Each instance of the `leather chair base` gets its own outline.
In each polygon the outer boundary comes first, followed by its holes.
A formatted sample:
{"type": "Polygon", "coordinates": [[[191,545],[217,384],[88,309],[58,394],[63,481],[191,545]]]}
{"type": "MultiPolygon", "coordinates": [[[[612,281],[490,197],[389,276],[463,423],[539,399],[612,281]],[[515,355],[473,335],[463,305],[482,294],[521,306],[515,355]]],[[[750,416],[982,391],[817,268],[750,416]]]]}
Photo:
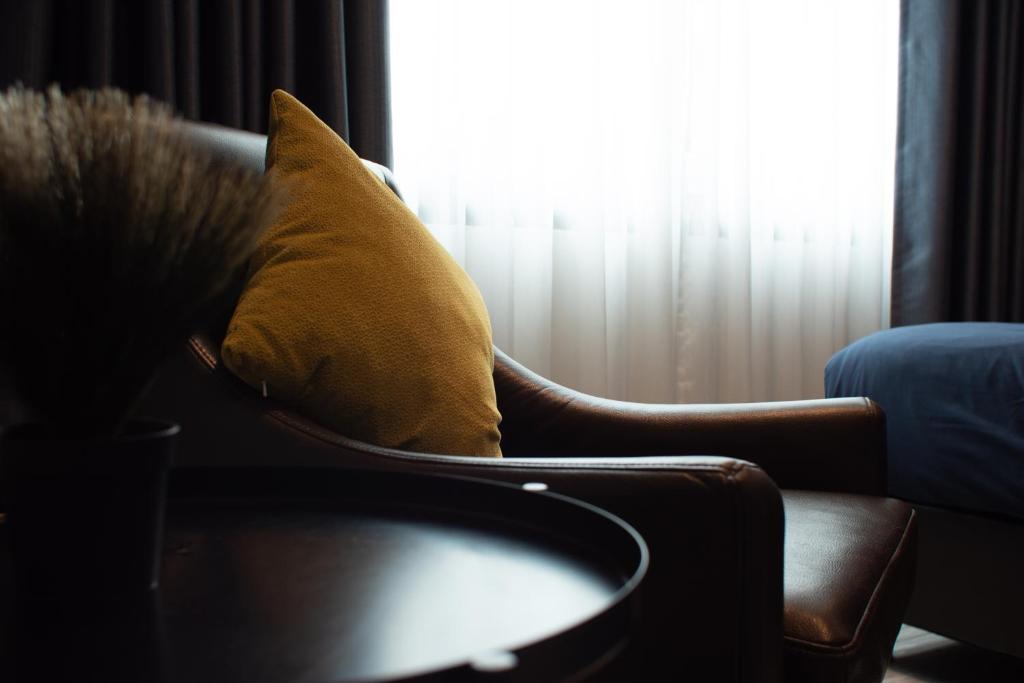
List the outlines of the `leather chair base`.
{"type": "Polygon", "coordinates": [[[784,575],[784,628],[785,636],[784,669],[787,682],[852,683],[882,682],[912,589],[916,543],[916,517],[911,505],[892,499],[846,494],[797,491],[783,491],[786,525],[784,575]]]}

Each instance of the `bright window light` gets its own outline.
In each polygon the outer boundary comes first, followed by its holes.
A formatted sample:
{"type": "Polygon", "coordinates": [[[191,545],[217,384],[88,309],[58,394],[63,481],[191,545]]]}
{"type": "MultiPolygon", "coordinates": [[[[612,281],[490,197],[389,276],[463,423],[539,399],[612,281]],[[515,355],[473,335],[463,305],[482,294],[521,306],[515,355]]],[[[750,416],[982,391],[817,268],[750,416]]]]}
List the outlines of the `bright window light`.
{"type": "Polygon", "coordinates": [[[596,393],[647,400],[742,400],[819,395],[821,366],[833,350],[887,323],[896,112],[898,1],[884,0],[391,0],[392,97],[396,175],[411,206],[475,278],[487,301],[498,345],[540,372],[596,393]],[[760,363],[783,368],[759,380],[760,363]]]}

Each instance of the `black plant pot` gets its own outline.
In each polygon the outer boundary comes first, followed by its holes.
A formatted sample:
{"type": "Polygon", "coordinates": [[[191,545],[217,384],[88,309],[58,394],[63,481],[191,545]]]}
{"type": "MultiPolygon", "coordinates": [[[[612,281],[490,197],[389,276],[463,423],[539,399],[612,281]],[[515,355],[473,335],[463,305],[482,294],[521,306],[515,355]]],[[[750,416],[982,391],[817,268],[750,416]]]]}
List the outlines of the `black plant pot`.
{"type": "Polygon", "coordinates": [[[19,597],[73,600],[145,594],[158,586],[166,492],[167,473],[171,465],[180,428],[174,424],[152,420],[134,420],[115,438],[75,438],[55,433],[45,425],[29,424],[8,427],[0,436],[0,453],[12,552],[15,583],[19,597]]]}

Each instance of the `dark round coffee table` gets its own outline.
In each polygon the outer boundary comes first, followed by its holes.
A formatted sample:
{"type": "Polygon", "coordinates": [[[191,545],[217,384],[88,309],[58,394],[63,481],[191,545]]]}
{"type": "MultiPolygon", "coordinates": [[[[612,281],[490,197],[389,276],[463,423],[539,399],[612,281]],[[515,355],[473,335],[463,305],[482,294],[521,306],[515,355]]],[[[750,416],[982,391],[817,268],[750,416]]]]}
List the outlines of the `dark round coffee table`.
{"type": "Polygon", "coordinates": [[[19,674],[72,673],[80,680],[262,681],[576,680],[613,662],[626,646],[635,617],[636,591],[647,569],[647,547],[632,528],[599,509],[555,494],[478,480],[319,469],[205,469],[175,471],[171,482],[160,589],[147,600],[86,600],[80,605],[14,604],[5,571],[0,670],[19,674]]]}

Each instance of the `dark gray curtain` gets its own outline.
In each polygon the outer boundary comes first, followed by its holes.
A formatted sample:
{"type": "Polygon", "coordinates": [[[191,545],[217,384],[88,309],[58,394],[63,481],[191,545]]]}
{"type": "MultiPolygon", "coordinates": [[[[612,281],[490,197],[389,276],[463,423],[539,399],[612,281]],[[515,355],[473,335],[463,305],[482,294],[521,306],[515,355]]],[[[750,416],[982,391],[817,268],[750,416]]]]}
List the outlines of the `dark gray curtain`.
{"type": "Polygon", "coordinates": [[[38,89],[56,81],[66,89],[112,85],[134,93],[145,93],[170,103],[186,117],[265,133],[269,96],[274,88],[287,89],[342,135],[361,156],[390,165],[387,17],[387,0],[5,0],[0,3],[0,88],[18,81],[38,89]]]}
{"type": "Polygon", "coordinates": [[[1024,322],[1024,74],[1024,4],[1018,0],[902,0],[899,121],[892,293],[892,320],[894,325],[971,320],[1024,322]]]}

